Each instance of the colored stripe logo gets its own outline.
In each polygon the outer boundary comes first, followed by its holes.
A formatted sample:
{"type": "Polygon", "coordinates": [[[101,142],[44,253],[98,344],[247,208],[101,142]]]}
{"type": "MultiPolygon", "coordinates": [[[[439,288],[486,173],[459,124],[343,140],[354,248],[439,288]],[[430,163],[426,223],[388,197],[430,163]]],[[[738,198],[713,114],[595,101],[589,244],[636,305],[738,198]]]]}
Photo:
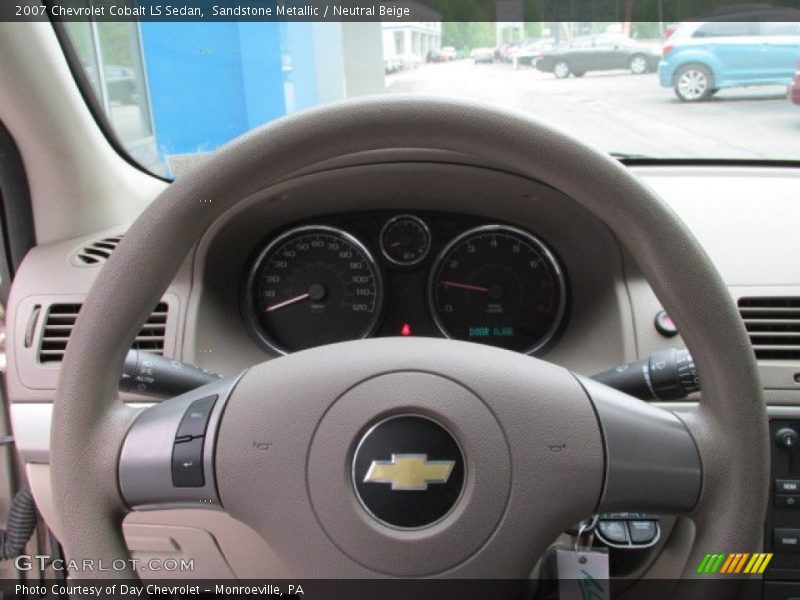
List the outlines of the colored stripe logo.
{"type": "Polygon", "coordinates": [[[707,553],[696,570],[697,574],[763,574],[772,558],[774,553],[707,553]]]}

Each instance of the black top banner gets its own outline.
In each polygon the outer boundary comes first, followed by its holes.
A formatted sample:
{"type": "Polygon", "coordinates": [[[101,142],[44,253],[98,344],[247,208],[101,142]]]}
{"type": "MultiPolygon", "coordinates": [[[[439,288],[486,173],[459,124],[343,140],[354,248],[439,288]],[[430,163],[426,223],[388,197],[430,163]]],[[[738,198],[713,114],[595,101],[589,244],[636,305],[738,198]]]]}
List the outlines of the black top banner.
{"type": "Polygon", "coordinates": [[[800,0],[779,0],[771,4],[758,4],[725,0],[393,0],[81,0],[1,0],[0,5],[0,21],[139,21],[162,22],[289,21],[348,22],[378,21],[423,22],[439,21],[472,22],[670,22],[707,20],[722,21],[800,21],[800,0]]]}

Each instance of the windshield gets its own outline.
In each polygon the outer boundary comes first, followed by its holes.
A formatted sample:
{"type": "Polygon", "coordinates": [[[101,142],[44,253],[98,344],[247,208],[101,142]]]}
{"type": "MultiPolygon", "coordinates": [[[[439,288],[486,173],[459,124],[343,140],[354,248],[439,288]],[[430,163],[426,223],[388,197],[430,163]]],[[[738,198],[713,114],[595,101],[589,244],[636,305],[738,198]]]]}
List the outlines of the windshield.
{"type": "Polygon", "coordinates": [[[571,132],[582,140],[623,158],[688,159],[800,160],[800,92],[797,88],[800,53],[800,25],[796,22],[567,22],[430,22],[387,21],[383,22],[70,22],[63,24],[87,84],[93,91],[119,141],[136,161],[154,172],[174,178],[188,171],[206,154],[235,137],[270,120],[323,103],[370,94],[425,93],[479,100],[496,106],[521,111],[571,132]]]}

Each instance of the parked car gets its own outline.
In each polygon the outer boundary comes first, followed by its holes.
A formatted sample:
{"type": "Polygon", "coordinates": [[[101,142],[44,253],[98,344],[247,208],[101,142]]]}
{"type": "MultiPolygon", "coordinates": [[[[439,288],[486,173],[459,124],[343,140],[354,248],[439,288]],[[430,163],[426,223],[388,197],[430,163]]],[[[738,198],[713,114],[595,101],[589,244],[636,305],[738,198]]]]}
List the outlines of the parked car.
{"type": "Polygon", "coordinates": [[[504,44],[498,49],[498,57],[500,61],[507,62],[511,62],[513,56],[518,52],[520,47],[523,42],[522,39],[518,41],[504,44]]]}
{"type": "Polygon", "coordinates": [[[788,89],[788,96],[791,102],[800,105],[800,62],[799,60],[793,77],[788,89]]]}
{"type": "Polygon", "coordinates": [[[543,56],[545,52],[553,49],[554,43],[552,39],[545,38],[527,42],[521,46],[520,50],[512,55],[512,62],[515,69],[521,66],[534,66],[536,62],[543,56]]]}
{"type": "Polygon", "coordinates": [[[455,49],[457,48],[450,46],[440,48],[440,52],[446,61],[455,60],[458,58],[459,52],[455,49]]]}
{"type": "Polygon", "coordinates": [[[465,58],[462,52],[451,46],[447,46],[438,49],[434,49],[429,51],[426,57],[426,62],[444,62],[465,58]]]}
{"type": "Polygon", "coordinates": [[[673,88],[680,101],[691,102],[707,100],[720,89],[734,87],[764,85],[786,85],[791,81],[800,51],[800,22],[751,22],[712,21],[682,23],[668,39],[663,48],[663,55],[658,68],[661,86],[673,88]]]}
{"type": "Polygon", "coordinates": [[[496,48],[494,52],[495,59],[500,61],[504,61],[508,50],[511,44],[507,43],[500,43],[496,48]]]}
{"type": "Polygon", "coordinates": [[[530,40],[519,40],[511,44],[510,44],[506,52],[505,60],[508,62],[513,62],[515,56],[522,52],[526,44],[530,42],[530,40]]]}
{"type": "Polygon", "coordinates": [[[632,73],[637,75],[656,70],[660,58],[655,49],[619,34],[599,34],[601,35],[580,36],[549,51],[543,52],[541,57],[536,62],[536,66],[539,70],[552,73],[559,79],[567,78],[571,74],[579,78],[589,71],[596,71],[620,69],[628,69],[632,73]]]}
{"type": "Polygon", "coordinates": [[[444,62],[448,60],[446,55],[442,51],[441,49],[432,49],[427,52],[426,61],[428,63],[433,63],[444,62]]]}
{"type": "Polygon", "coordinates": [[[474,61],[475,64],[484,63],[490,63],[494,62],[494,48],[476,48],[471,50],[470,54],[470,58],[474,61]]]}

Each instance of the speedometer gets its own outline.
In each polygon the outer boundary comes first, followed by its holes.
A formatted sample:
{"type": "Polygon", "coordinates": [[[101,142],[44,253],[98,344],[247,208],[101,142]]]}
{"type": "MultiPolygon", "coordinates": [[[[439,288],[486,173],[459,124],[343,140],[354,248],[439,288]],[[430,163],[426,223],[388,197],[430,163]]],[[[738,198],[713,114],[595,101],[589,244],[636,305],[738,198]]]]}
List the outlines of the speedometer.
{"type": "Polygon", "coordinates": [[[562,271],[552,252],[536,237],[520,229],[499,225],[488,225],[469,230],[450,242],[440,255],[432,270],[429,285],[429,303],[434,320],[444,335],[451,338],[482,343],[517,351],[530,353],[542,348],[552,339],[564,317],[566,304],[566,286],[562,271]]]}
{"type": "Polygon", "coordinates": [[[320,225],[296,228],[278,237],[269,244],[257,259],[248,279],[252,318],[255,322],[258,338],[271,349],[284,353],[320,345],[366,337],[374,330],[381,310],[382,284],[380,273],[372,255],[356,238],[339,229],[320,225]]]}

